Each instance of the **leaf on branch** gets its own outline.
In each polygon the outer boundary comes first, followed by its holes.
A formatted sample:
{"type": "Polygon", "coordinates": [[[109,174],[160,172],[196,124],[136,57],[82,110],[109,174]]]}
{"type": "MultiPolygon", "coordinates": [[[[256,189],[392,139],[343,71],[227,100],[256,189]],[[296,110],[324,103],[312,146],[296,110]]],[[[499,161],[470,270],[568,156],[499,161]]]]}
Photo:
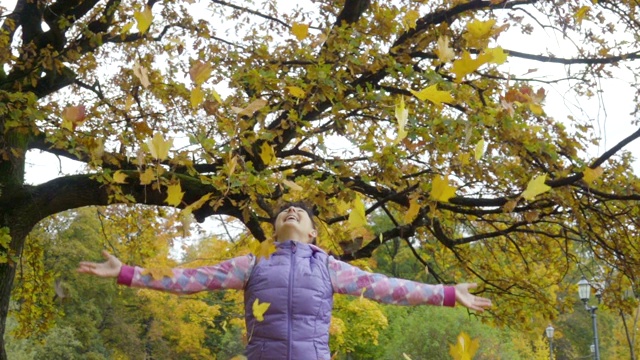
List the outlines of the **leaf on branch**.
{"type": "Polygon", "coordinates": [[[270,306],[270,303],[266,302],[262,303],[259,302],[259,298],[258,300],[257,297],[252,305],[252,309],[253,315],[258,322],[260,322],[264,321],[264,315],[270,306]]]}
{"type": "Polygon", "coordinates": [[[352,203],[352,209],[349,215],[348,219],[349,229],[355,229],[363,227],[367,225],[365,209],[364,203],[360,195],[356,195],[356,197],[352,203]]]}
{"type": "Polygon", "coordinates": [[[165,201],[168,205],[177,207],[181,202],[185,192],[182,192],[180,182],[176,182],[178,183],[172,184],[167,186],[167,197],[165,201]]]}
{"type": "Polygon", "coordinates": [[[457,341],[455,345],[450,344],[450,348],[449,353],[453,358],[455,360],[472,360],[475,354],[479,348],[479,340],[477,339],[472,340],[469,335],[462,331],[458,336],[457,341]]]}
{"type": "Polygon", "coordinates": [[[77,106],[71,106],[65,107],[61,114],[63,121],[61,125],[62,127],[71,131],[74,131],[76,127],[84,122],[86,118],[86,109],[84,105],[77,106]]]}
{"type": "Polygon", "coordinates": [[[453,65],[451,70],[456,76],[455,82],[460,83],[466,75],[471,74],[484,64],[481,60],[476,59],[472,59],[470,54],[468,52],[464,51],[461,58],[453,62],[453,65]]]}
{"type": "Polygon", "coordinates": [[[546,173],[545,175],[541,175],[534,178],[530,180],[525,191],[520,195],[525,199],[531,201],[537,196],[550,190],[552,188],[545,184],[546,180],[546,173]]]}
{"type": "Polygon", "coordinates": [[[482,56],[481,54],[482,59],[486,62],[497,64],[500,65],[507,61],[508,55],[500,46],[495,48],[489,48],[484,50],[482,56]]]}
{"type": "Polygon", "coordinates": [[[308,37],[308,33],[309,25],[300,23],[294,23],[291,28],[291,33],[299,40],[297,41],[301,41],[308,37]]]}
{"type": "Polygon", "coordinates": [[[418,11],[414,10],[410,10],[405,13],[405,15],[402,21],[403,24],[406,28],[411,29],[416,28],[417,22],[417,21],[420,17],[420,15],[418,11]]]}
{"type": "Polygon", "coordinates": [[[127,182],[126,180],[127,176],[125,173],[120,170],[117,170],[113,175],[113,182],[119,184],[126,184],[127,182]]]}
{"type": "Polygon", "coordinates": [[[232,107],[232,111],[238,115],[241,116],[246,116],[250,117],[254,115],[253,114],[267,105],[267,101],[262,99],[257,99],[252,102],[245,108],[232,107]]]}
{"type": "Polygon", "coordinates": [[[185,207],[182,212],[182,214],[187,215],[192,214],[193,211],[199,209],[210,199],[213,194],[214,193],[207,193],[207,194],[201,197],[201,198],[185,207]]]}
{"type": "Polygon", "coordinates": [[[139,177],[141,186],[142,185],[147,185],[152,183],[155,179],[156,178],[155,173],[151,167],[147,167],[144,172],[141,173],[139,177]]]}
{"type": "Polygon", "coordinates": [[[449,41],[450,41],[449,37],[445,36],[439,36],[437,43],[437,47],[435,51],[439,58],[442,63],[446,63],[452,61],[455,56],[454,50],[449,46],[449,41]]]}
{"type": "Polygon", "coordinates": [[[591,9],[591,7],[589,6],[583,6],[573,15],[575,19],[577,24],[581,24],[582,22],[588,14],[591,9]]]}
{"type": "Polygon", "coordinates": [[[190,78],[197,86],[201,85],[209,79],[214,68],[209,63],[205,63],[201,61],[195,61],[192,65],[189,71],[190,78]]]}
{"type": "Polygon", "coordinates": [[[442,202],[448,202],[450,198],[455,197],[456,187],[450,186],[448,180],[448,176],[436,176],[433,181],[432,186],[430,193],[430,198],[437,201],[442,202]]]}
{"type": "Polygon", "coordinates": [[[484,21],[476,20],[472,21],[467,24],[467,37],[470,37],[474,39],[485,39],[491,36],[493,33],[492,29],[496,23],[496,19],[489,19],[491,20],[484,21]]]}
{"type": "Polygon", "coordinates": [[[407,133],[405,128],[407,123],[408,115],[408,109],[405,108],[404,98],[401,96],[399,100],[396,101],[395,112],[395,116],[398,122],[398,132],[396,140],[393,143],[393,145],[396,145],[406,137],[407,133]]]}
{"type": "Polygon", "coordinates": [[[405,214],[403,219],[405,224],[409,224],[414,221],[419,213],[420,209],[420,204],[418,203],[418,199],[415,197],[410,199],[410,205],[408,210],[405,214]]]}
{"type": "Polygon", "coordinates": [[[153,15],[150,7],[146,6],[143,11],[137,11],[134,13],[134,17],[137,23],[136,25],[139,32],[143,34],[147,32],[153,20],[153,15]]]}
{"type": "Polygon", "coordinates": [[[442,91],[437,89],[437,84],[434,84],[418,92],[411,90],[410,91],[413,95],[422,101],[429,101],[433,103],[438,106],[441,106],[442,103],[453,103],[453,98],[449,91],[442,91]]]}
{"type": "Polygon", "coordinates": [[[273,147],[265,141],[261,146],[260,158],[265,166],[269,166],[275,163],[276,159],[275,153],[273,147]]]}
{"type": "Polygon", "coordinates": [[[194,109],[198,107],[204,100],[204,93],[199,85],[198,85],[194,87],[194,88],[191,92],[190,99],[191,105],[194,109]]]}
{"type": "Polygon", "coordinates": [[[297,98],[304,98],[306,94],[304,90],[299,87],[295,86],[287,86],[286,88],[292,96],[296,97],[297,98]]]}
{"type": "Polygon", "coordinates": [[[146,143],[152,156],[156,159],[161,161],[166,159],[168,157],[168,153],[173,143],[173,139],[165,140],[160,132],[156,132],[152,139],[148,139],[146,143]]]}
{"type": "Polygon", "coordinates": [[[597,179],[603,174],[603,168],[599,166],[595,169],[587,168],[583,171],[583,180],[588,184],[590,184],[597,179]]]}

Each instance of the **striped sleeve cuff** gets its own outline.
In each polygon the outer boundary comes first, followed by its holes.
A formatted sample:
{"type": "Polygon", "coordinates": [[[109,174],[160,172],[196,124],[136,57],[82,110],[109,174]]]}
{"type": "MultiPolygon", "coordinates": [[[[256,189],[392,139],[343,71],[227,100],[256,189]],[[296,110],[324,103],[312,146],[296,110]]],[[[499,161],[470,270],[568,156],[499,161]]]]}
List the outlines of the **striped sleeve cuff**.
{"type": "Polygon", "coordinates": [[[453,286],[444,286],[444,295],[443,306],[454,307],[456,303],[456,298],[455,287],[453,286]]]}
{"type": "Polygon", "coordinates": [[[117,279],[117,284],[129,286],[131,286],[132,281],[133,279],[135,268],[131,266],[126,265],[122,265],[120,272],[117,279]]]}

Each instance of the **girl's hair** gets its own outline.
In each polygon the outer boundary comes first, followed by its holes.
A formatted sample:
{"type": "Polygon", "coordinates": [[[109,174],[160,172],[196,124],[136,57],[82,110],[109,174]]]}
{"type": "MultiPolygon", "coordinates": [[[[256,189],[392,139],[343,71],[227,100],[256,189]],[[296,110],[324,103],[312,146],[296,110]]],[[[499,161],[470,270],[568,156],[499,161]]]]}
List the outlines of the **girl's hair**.
{"type": "MultiPolygon", "coordinates": [[[[310,219],[313,229],[317,229],[315,221],[315,213],[314,208],[307,203],[302,201],[296,201],[294,202],[288,202],[284,203],[278,207],[276,212],[274,212],[271,218],[271,223],[274,227],[278,216],[281,212],[291,207],[294,207],[302,209],[307,213],[310,219]]],[[[314,238],[311,244],[316,244],[316,238],[314,238]]]]}

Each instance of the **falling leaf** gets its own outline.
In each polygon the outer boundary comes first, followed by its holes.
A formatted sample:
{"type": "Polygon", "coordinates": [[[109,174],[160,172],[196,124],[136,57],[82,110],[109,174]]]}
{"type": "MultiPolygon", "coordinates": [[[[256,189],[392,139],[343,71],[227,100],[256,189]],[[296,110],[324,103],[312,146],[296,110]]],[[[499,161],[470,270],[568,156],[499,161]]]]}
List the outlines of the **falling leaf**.
{"type": "Polygon", "coordinates": [[[61,125],[62,127],[71,131],[74,131],[76,127],[85,121],[86,117],[86,109],[84,105],[77,106],[71,106],[65,107],[61,114],[63,121],[61,125]]]}
{"type": "Polygon", "coordinates": [[[259,302],[259,299],[256,298],[252,306],[253,315],[258,322],[260,322],[264,321],[264,315],[270,306],[270,303],[266,302],[262,303],[259,302]]]}
{"type": "Polygon", "coordinates": [[[117,170],[113,175],[113,182],[119,184],[124,184],[128,183],[126,181],[127,175],[123,172],[121,170],[117,170]]]}
{"type": "Polygon", "coordinates": [[[531,201],[538,195],[548,191],[552,188],[545,184],[546,178],[546,173],[545,175],[541,175],[534,178],[529,182],[525,191],[521,195],[524,199],[531,201]]]}
{"type": "Polygon", "coordinates": [[[147,167],[143,173],[141,173],[139,177],[141,186],[142,185],[147,185],[153,182],[156,178],[155,173],[151,167],[147,167]]]}
{"type": "Polygon", "coordinates": [[[147,140],[146,143],[152,156],[156,159],[160,160],[160,161],[164,160],[168,157],[168,153],[173,143],[173,139],[165,140],[160,132],[156,132],[151,140],[147,140]]]}
{"type": "Polygon", "coordinates": [[[276,249],[275,245],[273,241],[262,241],[264,242],[259,242],[257,248],[256,248],[252,251],[254,255],[255,255],[257,259],[265,258],[265,259],[270,257],[276,250],[276,249]]]}
{"type": "Polygon", "coordinates": [[[276,158],[273,147],[266,142],[262,143],[261,148],[260,157],[264,165],[269,166],[276,162],[276,158]]]}
{"type": "Polygon", "coordinates": [[[450,344],[450,348],[449,353],[453,358],[455,360],[472,360],[475,354],[479,348],[479,340],[477,339],[471,340],[470,336],[464,332],[461,332],[458,337],[455,345],[450,344]]]}
{"type": "Polygon", "coordinates": [[[579,24],[583,21],[591,9],[591,7],[587,6],[582,6],[574,15],[575,20],[576,18],[576,23],[579,24]]]}
{"type": "Polygon", "coordinates": [[[441,91],[437,89],[437,84],[434,84],[418,92],[410,90],[412,94],[422,101],[426,101],[426,100],[430,101],[439,106],[443,103],[453,103],[453,98],[449,91],[441,91]]]}
{"type": "Polygon", "coordinates": [[[485,148],[485,141],[486,140],[482,139],[475,145],[474,156],[476,161],[480,160],[484,154],[485,148]]]}
{"type": "Polygon", "coordinates": [[[148,71],[145,67],[141,66],[137,61],[134,64],[133,68],[133,72],[135,76],[139,79],[142,85],[146,88],[150,86],[150,82],[148,78],[148,71]]]}
{"type": "Polygon", "coordinates": [[[405,15],[403,19],[403,23],[407,28],[412,29],[416,27],[416,23],[420,16],[419,12],[415,10],[410,10],[405,13],[405,15]]]}
{"type": "Polygon", "coordinates": [[[455,197],[456,187],[450,186],[448,182],[448,176],[436,176],[433,181],[430,196],[431,199],[442,202],[448,202],[450,198],[455,197]]]}
{"type": "Polygon", "coordinates": [[[153,268],[149,269],[145,269],[140,272],[141,275],[149,275],[155,280],[161,280],[165,277],[172,278],[174,274],[172,270],[168,268],[153,268]]]}
{"type": "Polygon", "coordinates": [[[396,101],[395,112],[395,116],[398,122],[398,134],[396,140],[394,141],[394,145],[398,144],[401,141],[406,137],[407,133],[405,129],[408,117],[408,109],[405,109],[405,104],[402,95],[399,100],[400,101],[396,101]]]}
{"type": "Polygon", "coordinates": [[[191,79],[197,86],[202,85],[205,81],[209,79],[214,68],[209,63],[205,63],[201,61],[195,61],[190,68],[189,73],[191,79]]]}
{"type": "Polygon", "coordinates": [[[165,200],[166,203],[171,206],[177,206],[181,203],[183,196],[185,192],[182,191],[181,186],[179,182],[167,186],[167,197],[165,200]]]}
{"type": "Polygon", "coordinates": [[[151,24],[153,19],[153,15],[150,7],[146,6],[143,11],[137,11],[133,14],[137,22],[136,26],[139,32],[143,34],[147,32],[151,24]]]}
{"type": "Polygon", "coordinates": [[[191,92],[190,100],[192,108],[197,108],[204,100],[204,93],[201,88],[200,86],[196,86],[191,92]]]}
{"type": "Polygon", "coordinates": [[[253,114],[267,105],[267,101],[262,99],[256,99],[245,108],[242,108],[232,107],[232,111],[239,115],[240,116],[252,116],[253,114]]]}
{"type": "Polygon", "coordinates": [[[300,23],[294,23],[291,28],[291,31],[294,36],[299,40],[297,41],[301,41],[308,37],[308,33],[309,25],[300,23]]]}
{"type": "Polygon", "coordinates": [[[404,215],[404,224],[408,224],[414,221],[416,218],[420,210],[420,206],[417,198],[411,198],[410,201],[410,205],[408,210],[404,215]]]}
{"type": "Polygon", "coordinates": [[[287,179],[283,179],[282,182],[288,187],[295,191],[302,191],[303,189],[302,187],[298,185],[294,182],[287,179]]]}
{"type": "Polygon", "coordinates": [[[500,47],[495,47],[497,48],[485,49],[483,53],[486,57],[486,62],[494,63],[499,65],[505,63],[508,57],[508,54],[500,47]]]}
{"type": "Polygon", "coordinates": [[[467,24],[467,29],[468,33],[472,38],[477,39],[485,39],[492,35],[492,31],[493,27],[496,23],[496,19],[489,19],[491,20],[484,21],[476,20],[472,21],[467,24]]]}
{"type": "Polygon", "coordinates": [[[439,36],[437,43],[436,53],[441,62],[446,63],[452,60],[455,56],[453,49],[449,45],[449,38],[446,36],[439,36]]]}
{"type": "Polygon", "coordinates": [[[590,184],[598,178],[603,174],[603,168],[599,166],[598,167],[594,169],[590,168],[586,168],[583,173],[583,180],[588,184],[590,184]]]}
{"type": "Polygon", "coordinates": [[[352,209],[349,215],[348,220],[349,228],[353,229],[363,227],[367,224],[364,203],[359,195],[356,196],[352,203],[352,209]]]}
{"type": "Polygon", "coordinates": [[[286,88],[292,96],[296,97],[297,98],[304,98],[306,94],[304,90],[299,87],[295,86],[287,86],[286,88]]]}
{"type": "Polygon", "coordinates": [[[403,356],[405,360],[412,360],[412,358],[410,356],[403,352],[403,356]]]}

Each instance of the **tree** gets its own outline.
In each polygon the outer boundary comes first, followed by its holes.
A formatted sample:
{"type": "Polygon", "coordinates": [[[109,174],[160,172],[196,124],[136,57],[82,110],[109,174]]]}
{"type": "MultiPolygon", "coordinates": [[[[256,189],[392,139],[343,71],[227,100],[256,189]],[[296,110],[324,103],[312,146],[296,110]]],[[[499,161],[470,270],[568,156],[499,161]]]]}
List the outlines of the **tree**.
{"type": "MultiPolygon", "coordinates": [[[[261,3],[212,1],[16,0],[14,8],[3,11],[0,38],[0,191],[0,335],[4,332],[15,269],[29,232],[42,218],[80,206],[125,203],[172,206],[182,209],[184,221],[223,214],[243,222],[251,235],[261,243],[270,237],[266,225],[277,201],[304,198],[315,203],[327,233],[323,244],[347,259],[367,257],[381,244],[399,236],[432,256],[422,262],[442,281],[476,280],[502,306],[494,311],[497,319],[522,318],[534,311],[552,318],[561,306],[543,287],[552,282],[545,274],[558,278],[587,253],[616,270],[618,278],[637,287],[640,255],[632,239],[638,239],[640,184],[631,167],[633,159],[623,148],[640,137],[639,129],[595,159],[584,154],[588,144],[599,141],[589,119],[556,120],[544,112],[545,85],[569,80],[576,94],[594,98],[599,79],[615,76],[618,67],[637,74],[638,44],[633,35],[639,32],[634,1],[451,0],[378,2],[351,0],[285,6],[268,0],[261,3]],[[85,163],[84,171],[37,185],[24,183],[26,155],[38,150],[85,163]],[[549,53],[526,53],[500,47],[501,36],[516,32],[526,41],[535,30],[570,41],[565,49],[573,54],[565,59],[549,53]],[[552,80],[510,73],[504,62],[535,61],[540,67],[555,63],[569,68],[566,77],[552,80]],[[390,227],[374,232],[366,226],[366,214],[382,211],[390,218],[390,227]],[[506,277],[498,264],[511,264],[506,277]]],[[[633,75],[629,85],[638,88],[633,75]]]]}

